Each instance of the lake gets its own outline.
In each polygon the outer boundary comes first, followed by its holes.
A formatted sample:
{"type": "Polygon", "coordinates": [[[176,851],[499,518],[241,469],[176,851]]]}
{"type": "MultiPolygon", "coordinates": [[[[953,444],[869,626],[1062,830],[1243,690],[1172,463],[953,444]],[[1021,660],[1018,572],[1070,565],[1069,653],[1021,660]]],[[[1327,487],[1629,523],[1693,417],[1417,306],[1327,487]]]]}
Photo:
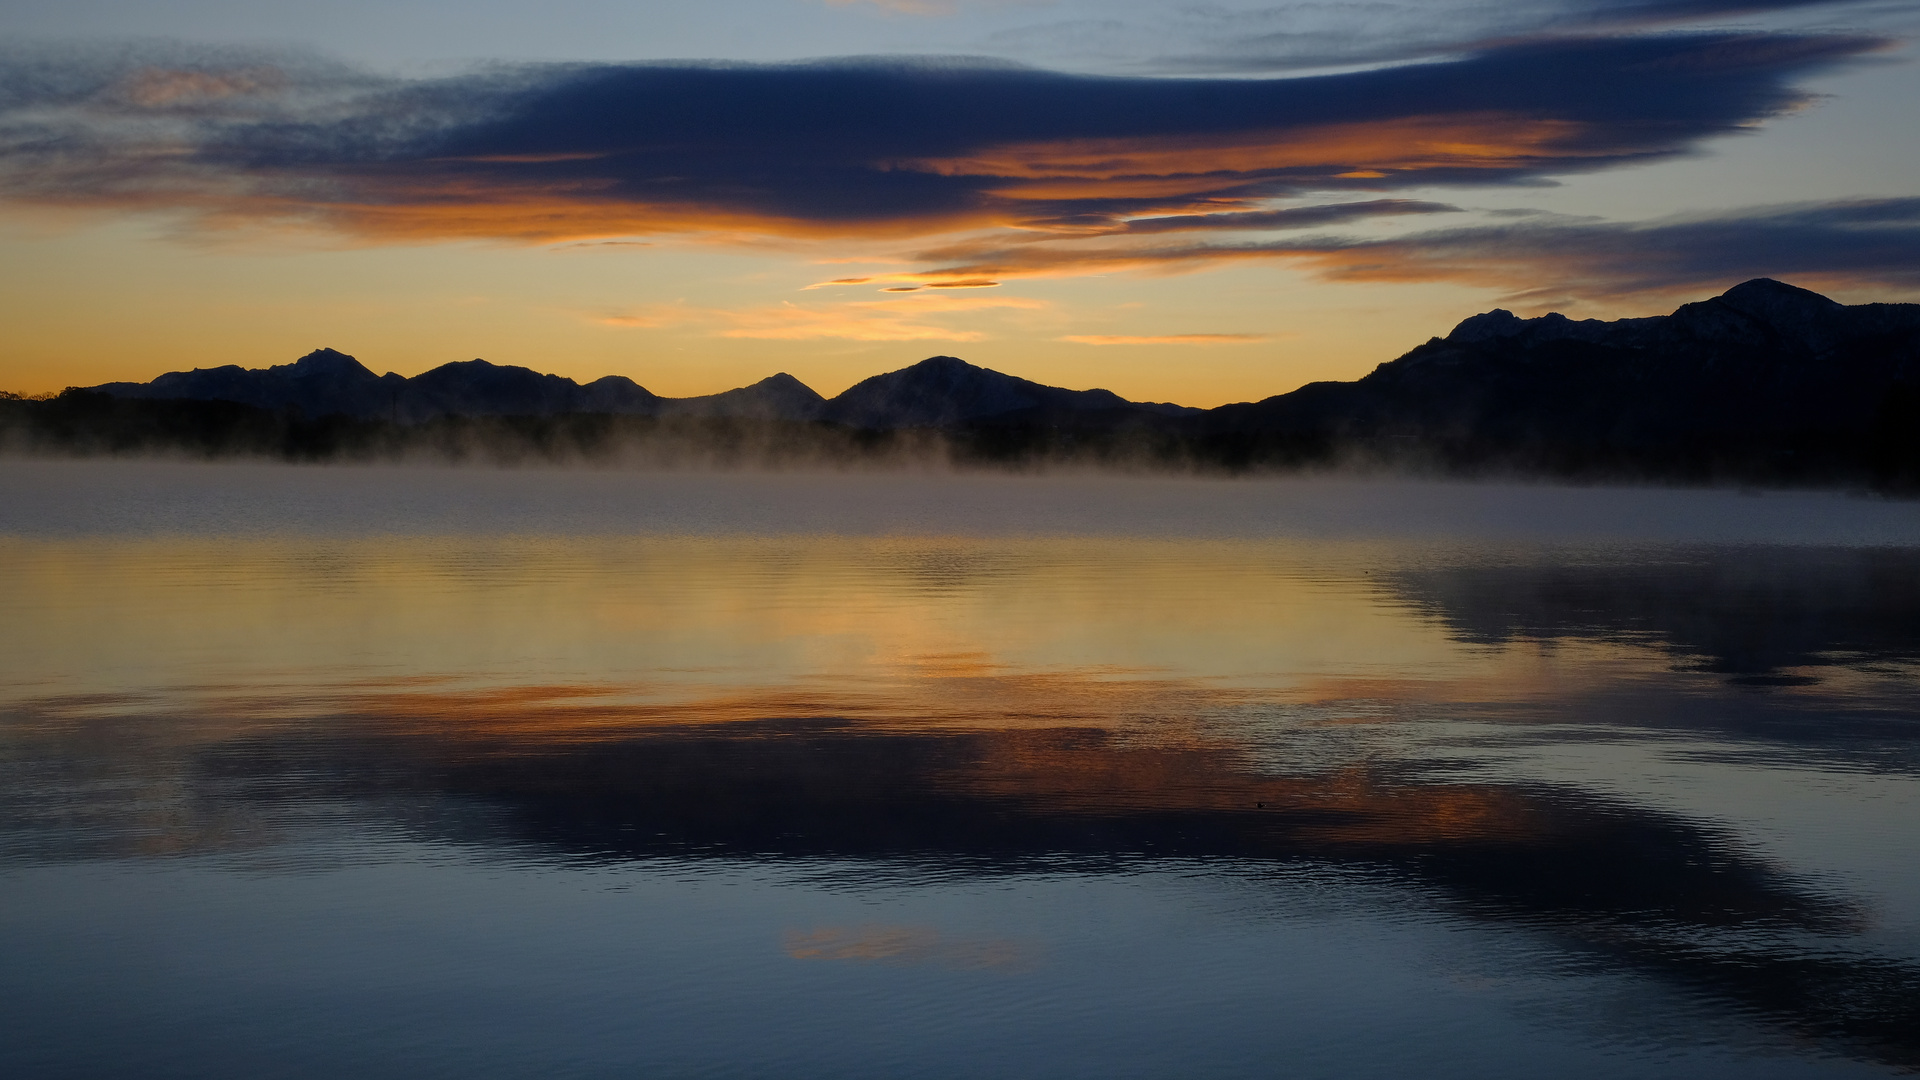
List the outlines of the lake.
{"type": "Polygon", "coordinates": [[[412,469],[2,460],[0,476],[0,1073],[12,1077],[1269,1077],[1826,1077],[1912,1073],[1920,1055],[1920,504],[1828,493],[1643,490],[1372,480],[412,469]]]}

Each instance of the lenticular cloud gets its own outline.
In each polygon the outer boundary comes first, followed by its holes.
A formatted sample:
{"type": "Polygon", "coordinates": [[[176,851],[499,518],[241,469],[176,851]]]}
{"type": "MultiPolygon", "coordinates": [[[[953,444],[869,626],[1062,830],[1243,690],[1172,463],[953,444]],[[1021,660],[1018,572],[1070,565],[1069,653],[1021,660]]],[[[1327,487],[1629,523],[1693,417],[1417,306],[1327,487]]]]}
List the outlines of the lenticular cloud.
{"type": "Polygon", "coordinates": [[[1451,60],[1329,76],[1267,79],[1093,77],[990,64],[850,61],[792,65],[553,65],[498,68],[453,78],[409,81],[366,76],[308,58],[232,53],[12,54],[0,74],[0,197],[24,203],[185,212],[204,225],[292,222],[364,239],[406,241],[482,238],[538,242],[612,235],[751,233],[798,237],[921,237],[979,228],[1086,234],[1299,227],[1275,200],[1355,192],[1345,217],[1448,211],[1443,204],[1380,197],[1399,188],[1504,184],[1655,159],[1781,113],[1805,100],[1794,80],[1885,44],[1854,35],[1698,34],[1520,42],[1451,60]]]}

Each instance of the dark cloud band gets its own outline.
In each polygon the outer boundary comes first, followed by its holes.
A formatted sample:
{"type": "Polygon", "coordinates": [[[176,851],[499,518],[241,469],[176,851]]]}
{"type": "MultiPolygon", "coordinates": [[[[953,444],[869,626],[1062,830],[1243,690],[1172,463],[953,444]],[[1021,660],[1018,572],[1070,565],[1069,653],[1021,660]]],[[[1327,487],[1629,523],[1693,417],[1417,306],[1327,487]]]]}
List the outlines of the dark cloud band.
{"type": "Polygon", "coordinates": [[[1812,283],[1867,284],[1920,291],[1920,198],[1893,198],[1755,208],[1712,216],[1638,223],[1600,222],[1549,217],[1523,218],[1502,224],[1424,231],[1393,238],[1364,240],[1323,236],[1291,241],[1100,246],[1060,243],[926,252],[929,262],[961,258],[926,273],[931,278],[985,273],[1005,277],[1100,272],[1118,269],[1187,268],[1245,260],[1286,260],[1311,266],[1333,279],[1379,281],[1456,281],[1499,288],[1546,301],[1651,294],[1692,293],[1763,275],[1812,283]]]}
{"type": "MultiPolygon", "coordinates": [[[[1205,8],[1184,10],[1173,22],[1187,33],[1171,35],[1177,40],[1195,39],[1197,47],[1172,55],[1155,54],[1140,66],[1157,71],[1256,73],[1407,61],[1476,52],[1494,44],[1577,30],[1614,33],[1715,22],[1758,16],[1790,16],[1795,11],[1824,14],[1834,9],[1859,8],[1862,0],[1512,0],[1498,5],[1436,2],[1383,2],[1346,6],[1318,4],[1310,0],[1245,11],[1205,8]]],[[[1100,27],[1085,22],[1052,26],[1050,45],[1069,49],[1072,37],[1100,36],[1100,27]]]]}
{"type": "Polygon", "coordinates": [[[1699,34],[1586,38],[1512,44],[1459,59],[1306,79],[1097,78],[973,63],[843,62],[777,66],[608,65],[521,67],[413,84],[314,76],[272,64],[94,65],[86,79],[58,79],[58,64],[28,78],[15,61],[0,82],[0,194],[19,200],[189,209],[217,219],[295,218],[372,237],[433,239],[473,236],[543,240],[710,229],[826,235],[918,235],[989,226],[1137,231],[1278,228],[1315,208],[1274,209],[1269,201],[1307,193],[1524,182],[1683,152],[1709,137],[1763,121],[1805,100],[1794,80],[1886,44],[1856,36],[1699,34]]]}
{"type": "Polygon", "coordinates": [[[1760,276],[1835,286],[1869,284],[1904,290],[1920,290],[1920,198],[1894,198],[1751,209],[1712,217],[1639,223],[1521,221],[1503,226],[1432,231],[1395,240],[1358,244],[1329,244],[1312,253],[1334,277],[1381,279],[1450,279],[1482,282],[1545,297],[1601,297],[1648,293],[1671,294],[1698,291],[1760,276]]]}

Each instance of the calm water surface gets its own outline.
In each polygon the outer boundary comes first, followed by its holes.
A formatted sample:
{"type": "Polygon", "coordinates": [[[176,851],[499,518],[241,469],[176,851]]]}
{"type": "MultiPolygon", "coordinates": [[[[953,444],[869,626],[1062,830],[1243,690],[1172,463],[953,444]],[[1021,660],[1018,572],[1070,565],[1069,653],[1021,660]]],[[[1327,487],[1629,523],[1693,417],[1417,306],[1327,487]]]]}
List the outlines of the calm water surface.
{"type": "Polygon", "coordinates": [[[1823,495],[1364,483],[917,476],[718,476],[0,462],[0,1076],[1537,1077],[1888,1076],[1920,1067],[1920,505],[1823,495]]]}

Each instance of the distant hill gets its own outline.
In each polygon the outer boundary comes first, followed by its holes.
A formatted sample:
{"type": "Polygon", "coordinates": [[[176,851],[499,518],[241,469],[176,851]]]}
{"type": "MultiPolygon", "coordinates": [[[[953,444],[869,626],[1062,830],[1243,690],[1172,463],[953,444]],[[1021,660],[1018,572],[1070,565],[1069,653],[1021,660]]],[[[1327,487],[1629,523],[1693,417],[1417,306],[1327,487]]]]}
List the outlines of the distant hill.
{"type": "Polygon", "coordinates": [[[821,417],[856,427],[880,429],[920,427],[938,428],[1033,410],[1072,412],[1108,410],[1136,410],[1168,416],[1198,414],[1201,410],[1154,403],[1134,403],[1104,389],[1078,391],[1053,387],[978,367],[952,356],[935,356],[904,369],[868,378],[827,402],[821,417]]]}
{"type": "Polygon", "coordinates": [[[940,427],[1024,409],[1141,409],[1170,416],[1201,411],[1176,406],[1132,403],[1107,390],[1074,391],[1047,386],[941,356],[868,379],[829,401],[791,375],[781,373],[749,386],[711,395],[677,399],[657,396],[623,376],[608,376],[582,386],[567,378],[479,360],[449,363],[408,379],[395,374],[377,375],[351,356],[323,347],[288,365],[249,370],[236,365],[164,374],[147,383],[116,382],[89,388],[116,398],[227,401],[273,410],[296,409],[309,418],[334,415],[408,423],[446,416],[552,416],[580,413],[805,421],[825,420],[868,429],[940,427]]]}
{"type": "Polygon", "coordinates": [[[294,409],[311,418],[339,415],[356,419],[414,423],[446,416],[552,416],[576,413],[635,415],[731,416],[770,419],[809,420],[818,415],[824,399],[789,375],[779,374],[751,386],[713,395],[678,399],[659,397],[624,376],[607,376],[587,384],[517,366],[496,365],[480,359],[445,364],[409,379],[395,374],[376,375],[353,357],[324,347],[286,365],[250,370],[235,365],[164,374],[147,383],[112,382],[89,389],[121,399],[228,401],[270,410],[294,409]]]}
{"type": "Polygon", "coordinates": [[[828,400],[786,373],[716,395],[665,399],[618,375],[587,383],[481,360],[446,364],[411,378],[376,374],[348,355],[322,348],[289,365],[250,370],[235,366],[168,373],[146,383],[112,383],[42,402],[0,401],[0,434],[13,446],[53,452],[126,452],[171,447],[204,454],[263,453],[306,458],[363,457],[422,452],[459,458],[593,457],[645,440],[677,439],[671,458],[779,464],[784,454],[812,460],[876,459],[936,439],[948,460],[1005,464],[1056,462],[1226,470],[1352,466],[1461,474],[1716,483],[1862,484],[1920,488],[1920,304],[1845,305],[1781,282],[1758,278],[1664,316],[1607,321],[1517,317],[1504,309],[1476,315],[1356,381],[1318,383],[1262,400],[1205,410],[1127,400],[1107,390],[1055,388],[940,355],[863,381],[828,400]]]}
{"type": "Polygon", "coordinates": [[[89,389],[115,397],[140,399],[226,401],[274,410],[294,407],[315,415],[377,416],[389,414],[394,399],[410,382],[397,374],[377,375],[350,356],[323,347],[293,363],[251,370],[234,365],[163,374],[146,383],[118,382],[104,384],[89,389]]]}
{"type": "Polygon", "coordinates": [[[748,386],[710,395],[677,399],[656,399],[659,403],[657,415],[768,420],[807,421],[820,419],[827,400],[796,378],[786,373],[779,373],[748,386]]]}
{"type": "Polygon", "coordinates": [[[1709,479],[1727,473],[1790,479],[1856,472],[1874,459],[1913,455],[1920,432],[1920,304],[1841,305],[1819,294],[1769,279],[1755,279],[1710,300],[1683,305],[1670,315],[1612,321],[1574,321],[1557,314],[1522,320],[1504,309],[1478,315],[1355,381],[1318,383],[1255,403],[1225,406],[1208,414],[1205,430],[1227,443],[1236,435],[1254,458],[1281,444],[1405,461],[1421,459],[1448,470],[1493,467],[1561,475],[1641,475],[1709,479]]]}

